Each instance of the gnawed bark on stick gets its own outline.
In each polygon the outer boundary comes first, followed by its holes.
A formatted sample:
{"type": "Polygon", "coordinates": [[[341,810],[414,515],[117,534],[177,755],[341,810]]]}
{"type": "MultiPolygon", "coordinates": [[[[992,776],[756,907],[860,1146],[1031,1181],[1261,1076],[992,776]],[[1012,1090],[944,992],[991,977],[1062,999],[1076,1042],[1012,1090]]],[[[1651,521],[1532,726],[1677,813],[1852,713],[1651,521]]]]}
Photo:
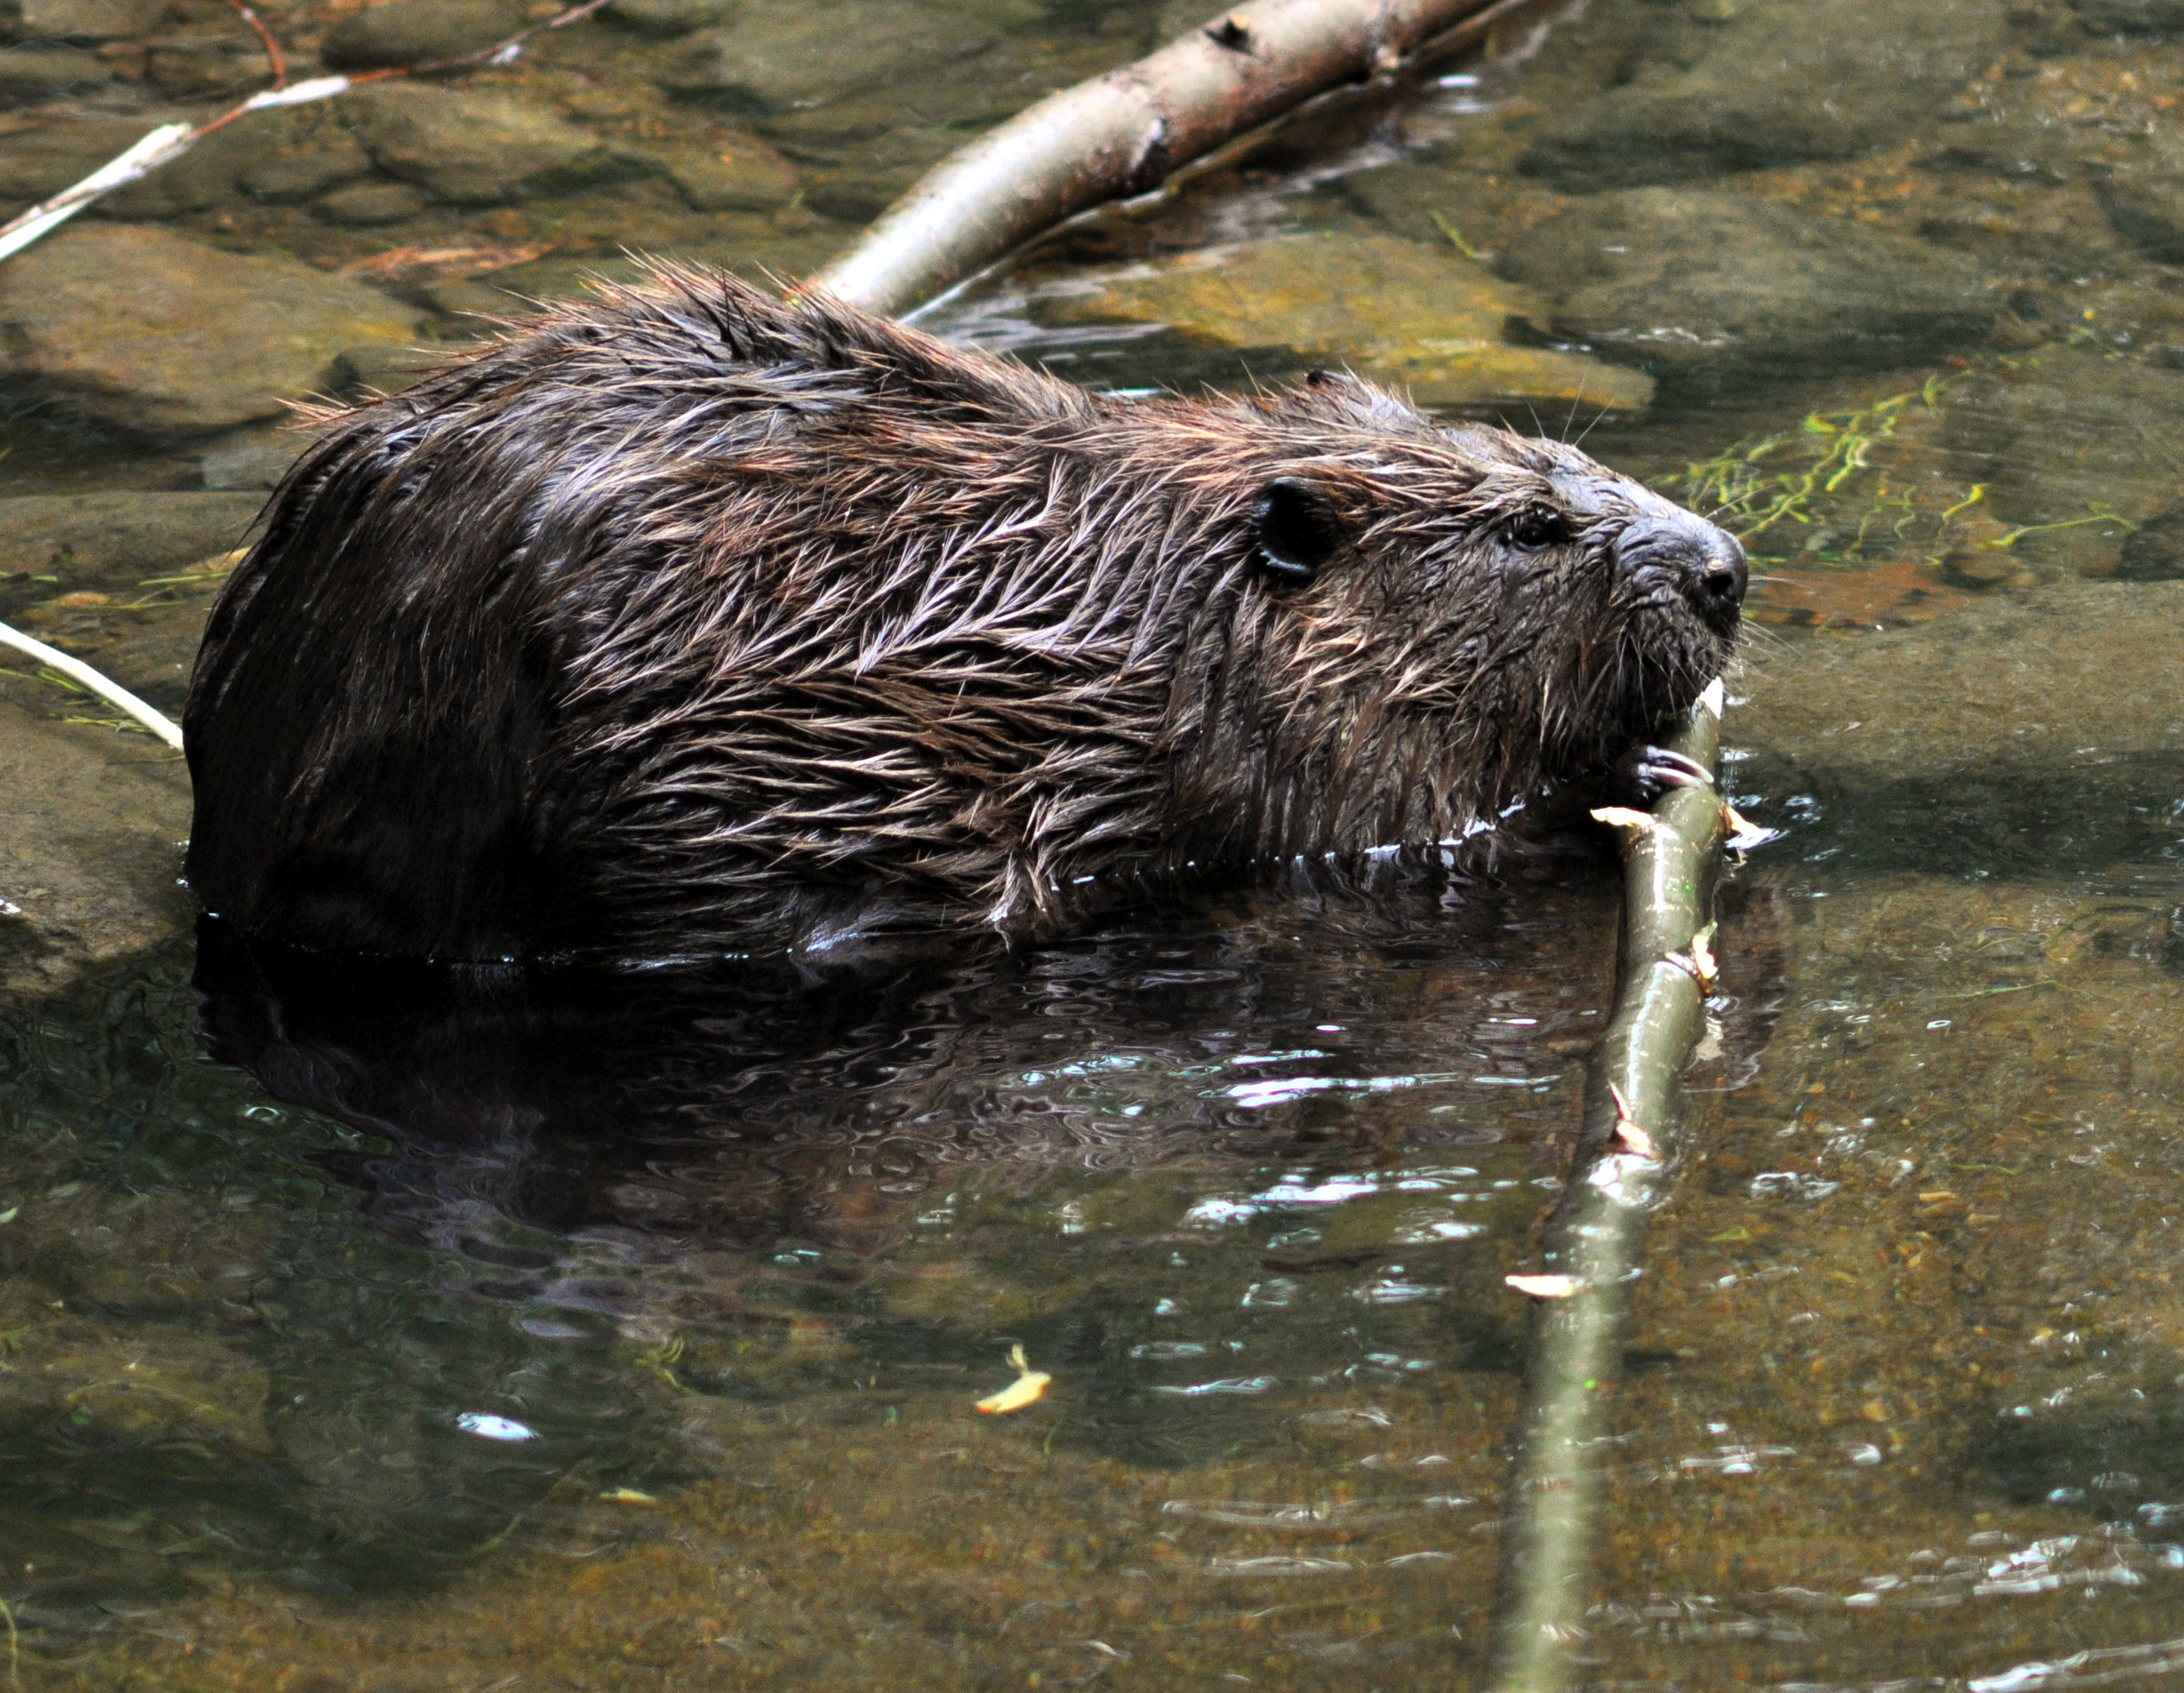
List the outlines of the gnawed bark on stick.
{"type": "MultiPolygon", "coordinates": [[[[1672,1171],[1689,1156],[1679,1112],[1680,1076],[1705,1026],[1705,997],[1713,977],[1708,911],[1724,836],[1726,810],[1713,788],[1674,789],[1647,812],[1607,812],[1604,818],[1625,830],[1625,892],[1616,1001],[1601,1044],[1589,1067],[1583,1127],[1568,1186],[1546,1227],[1540,1276],[1511,1279],[1534,1296],[1532,1340],[1505,1505],[1490,1686],[1495,1693],[1555,1693],[1572,1682],[1588,1590],[1599,1492],[1598,1452],[1617,1384],[1630,1287],[1640,1273],[1649,1216],[1666,1197],[1672,1171]]],[[[1672,749],[1713,769],[1724,693],[1718,681],[1691,713],[1672,749]]]]}
{"type": "Polygon", "coordinates": [[[1452,51],[1483,39],[1495,25],[1540,8],[1540,0],[1252,0],[1145,58],[1048,97],[946,158],[881,216],[854,246],[809,279],[810,286],[881,315],[905,315],[952,288],[1059,222],[1101,203],[1154,190],[1179,168],[1328,91],[1392,74],[1420,53],[1452,51]]]}

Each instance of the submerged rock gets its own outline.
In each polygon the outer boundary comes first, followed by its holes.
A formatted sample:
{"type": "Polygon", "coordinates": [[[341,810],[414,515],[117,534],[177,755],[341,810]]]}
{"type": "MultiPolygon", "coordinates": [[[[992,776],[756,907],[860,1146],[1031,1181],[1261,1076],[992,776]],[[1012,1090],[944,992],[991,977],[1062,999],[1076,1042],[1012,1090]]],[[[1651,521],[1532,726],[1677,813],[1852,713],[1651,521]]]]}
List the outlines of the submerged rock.
{"type": "Polygon", "coordinates": [[[1777,203],[1708,190],[1652,187],[1585,197],[1513,241],[1501,268],[1509,277],[1560,294],[1551,317],[1556,331],[1673,381],[1703,383],[1729,376],[1794,378],[1912,363],[1936,348],[1958,348],[1984,334],[1997,310],[1970,261],[1913,239],[1847,220],[1818,217],[1777,203]]]}
{"type": "Polygon", "coordinates": [[[2009,42],[2007,8],[1997,0],[1929,0],[1913,7],[1892,0],[1757,0],[1717,9],[1718,28],[1706,32],[1689,61],[1656,60],[1626,85],[1586,103],[1537,136],[1521,167],[1572,191],[1663,181],[1863,154],[1900,140],[1999,54],[2009,42]]]}
{"type": "Polygon", "coordinates": [[[2098,33],[2152,36],[2184,33],[2184,0],[2071,0],[2072,8],[2086,27],[2098,33]]]}
{"type": "MultiPolygon", "coordinates": [[[[248,429],[210,442],[198,460],[203,486],[208,491],[241,492],[259,498],[276,487],[305,446],[306,438],[293,431],[248,429]]],[[[336,370],[346,375],[346,354],[336,362],[336,370]]]]}
{"type": "Polygon", "coordinates": [[[44,576],[55,580],[34,590],[34,598],[49,598],[68,591],[94,588],[124,591],[138,587],[142,578],[176,570],[237,547],[257,513],[261,497],[254,493],[183,493],[120,491],[0,498],[0,579],[44,576]]]}
{"type": "Polygon", "coordinates": [[[2104,170],[2109,136],[2065,123],[2053,111],[2033,107],[2000,110],[1984,109],[1955,116],[1919,162],[1925,167],[1979,171],[2030,183],[2053,185],[2076,179],[2088,159],[2099,159],[2104,170]]]}
{"type": "Polygon", "coordinates": [[[146,117],[96,116],[57,120],[0,137],[0,197],[11,203],[31,203],[65,188],[127,148],[154,126],[154,120],[146,117]]]}
{"type": "Polygon", "coordinates": [[[577,187],[632,171],[632,164],[589,132],[549,111],[498,92],[443,88],[397,81],[358,90],[343,102],[342,118],[382,170],[451,203],[487,205],[577,187]]]}
{"type": "Polygon", "coordinates": [[[360,343],[405,343],[415,337],[417,314],[361,284],[283,259],[238,255],[151,226],[77,224],[63,229],[0,266],[0,371],[11,383],[47,397],[80,416],[138,438],[162,439],[208,433],[285,414],[285,400],[324,388],[336,354],[360,343]]]}
{"type": "Polygon", "coordinates": [[[1345,233],[1277,237],[1203,253],[1110,281],[1099,293],[1070,303],[1065,316],[1165,325],[1201,343],[1238,348],[1278,348],[1307,359],[1324,358],[1408,393],[1429,406],[1481,404],[1501,399],[1557,399],[1618,409],[1641,408],[1651,398],[1652,382],[1642,374],[1576,354],[1510,343],[1509,324],[1543,315],[1542,302],[1450,248],[1385,237],[1345,233]]]}
{"type": "MultiPolygon", "coordinates": [[[[354,138],[322,107],[262,112],[209,136],[178,159],[87,208],[86,216],[125,220],[162,220],[205,209],[237,197],[274,202],[304,199],[373,173],[372,161],[354,138]]],[[[0,201],[32,203],[76,181],[131,145],[158,125],[187,114],[177,109],[162,108],[127,116],[70,111],[0,139],[0,201]]]]}
{"type": "Polygon", "coordinates": [[[703,143],[653,147],[647,150],[694,209],[703,211],[765,211],[783,205],[796,195],[799,179],[795,166],[753,135],[709,136],[703,143]]]}
{"type": "Polygon", "coordinates": [[[2094,175],[2093,185],[2109,223],[2117,235],[2146,258],[2162,264],[2184,263],[2184,136],[2168,131],[2157,135],[2140,156],[2115,162],[2112,168],[2094,175]]]}
{"type": "Polygon", "coordinates": [[[329,69],[347,70],[428,64],[450,59],[488,47],[519,32],[527,22],[521,10],[499,0],[394,0],[349,15],[326,32],[321,50],[321,59],[329,69]]]}
{"type": "MultiPolygon", "coordinates": [[[[178,884],[181,842],[190,824],[190,787],[181,763],[148,735],[53,722],[45,712],[70,710],[67,698],[40,688],[38,703],[0,699],[0,789],[8,799],[0,809],[0,895],[15,910],[0,916],[0,987],[14,992],[50,986],[89,967],[138,953],[183,931],[191,916],[187,898],[178,884]]],[[[111,710],[86,700],[81,715],[106,717],[111,710]]],[[[10,695],[27,695],[34,685],[9,684],[10,695]]]]}
{"type": "Polygon", "coordinates": [[[308,133],[285,145],[270,146],[240,162],[234,178],[242,191],[254,199],[278,203],[304,200],[373,175],[372,159],[353,135],[328,118],[308,133]]]}
{"type": "Polygon", "coordinates": [[[112,80],[110,70],[94,54],[66,47],[0,48],[0,104],[37,103],[66,92],[89,88],[112,80]]]}
{"type": "MultiPolygon", "coordinates": [[[[1748,702],[1734,718],[1739,740],[1796,751],[1803,761],[1828,763],[1843,790],[1934,792],[1964,771],[1986,771],[1999,789],[2018,771],[2037,771],[2049,782],[2076,761],[2109,762],[2120,755],[2159,755],[2170,768],[2184,742],[2184,585],[2065,582],[1994,600],[1926,624],[1851,640],[1794,643],[1774,653],[1749,677],[1748,702]]],[[[1992,855],[2001,837],[1992,819],[2014,803],[2005,799],[1974,827],[1992,832],[1981,845],[1992,855]]]]}
{"type": "Polygon", "coordinates": [[[941,127],[904,127],[878,136],[854,149],[854,157],[834,168],[816,170],[806,184],[805,198],[813,210],[847,223],[862,223],[876,217],[938,163],[964,143],[963,131],[941,127]]]}
{"type": "Polygon", "coordinates": [[[248,33],[220,25],[210,28],[164,35],[145,44],[144,74],[148,81],[170,94],[182,97],[241,93],[265,82],[270,68],[262,49],[248,33]]]}
{"type": "Polygon", "coordinates": [[[2184,460],[2184,374],[2064,344],[2042,348],[2005,369],[1968,376],[1952,385],[1942,406],[1949,441],[1960,451],[1982,459],[1987,509],[2000,523],[2022,532],[2009,549],[2030,565],[2085,576],[2124,575],[2154,581],[2174,574],[2176,529],[2168,515],[2176,500],[2177,465],[2184,460]]]}
{"type": "Polygon", "coordinates": [[[428,351],[380,344],[343,349],[333,366],[337,383],[342,391],[354,395],[395,393],[417,384],[434,362],[434,355],[428,351]]]}
{"type": "Polygon", "coordinates": [[[645,34],[673,37],[727,22],[741,9],[742,0],[610,0],[603,15],[645,34]]]}
{"type": "Polygon", "coordinates": [[[184,709],[188,687],[218,583],[238,554],[199,561],[187,572],[196,577],[178,603],[147,610],[103,631],[100,640],[86,647],[86,656],[98,668],[179,721],[184,709]]]}
{"type": "Polygon", "coordinates": [[[753,5],[729,25],[697,37],[660,80],[669,92],[759,115],[836,104],[846,97],[879,87],[900,87],[914,93],[922,81],[991,49],[1000,36],[970,18],[908,0],[869,0],[851,10],[789,3],[753,5]]]}
{"type": "Polygon", "coordinates": [[[164,0],[0,0],[0,39],[96,43],[138,36],[153,27],[165,9],[164,0]]]}
{"type": "Polygon", "coordinates": [[[405,221],[426,210],[431,203],[420,190],[406,183],[382,181],[360,182],[337,189],[318,198],[312,205],[313,214],[323,221],[349,226],[375,226],[405,221]]]}
{"type": "Polygon", "coordinates": [[[2172,507],[2143,524],[2123,540],[2116,575],[2122,580],[2137,582],[2184,580],[2184,509],[2172,507]]]}

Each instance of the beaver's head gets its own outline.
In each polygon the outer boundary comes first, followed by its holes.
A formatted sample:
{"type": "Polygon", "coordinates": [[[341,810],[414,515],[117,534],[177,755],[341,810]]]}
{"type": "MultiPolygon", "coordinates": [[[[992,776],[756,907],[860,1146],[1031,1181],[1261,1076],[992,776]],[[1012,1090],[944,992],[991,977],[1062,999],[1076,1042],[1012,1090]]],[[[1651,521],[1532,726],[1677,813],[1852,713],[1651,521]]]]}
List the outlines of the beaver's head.
{"type": "Polygon", "coordinates": [[[1241,610],[1258,671],[1250,719],[1231,730],[1257,748],[1273,788],[1254,819],[1261,851],[1431,839],[1550,779],[1576,780],[1669,727],[1734,657],[1748,570],[1739,543],[1718,527],[1565,444],[1475,425],[1441,427],[1390,396],[1351,378],[1324,376],[1262,404],[1277,455],[1252,465],[1251,559],[1262,588],[1241,610]]]}

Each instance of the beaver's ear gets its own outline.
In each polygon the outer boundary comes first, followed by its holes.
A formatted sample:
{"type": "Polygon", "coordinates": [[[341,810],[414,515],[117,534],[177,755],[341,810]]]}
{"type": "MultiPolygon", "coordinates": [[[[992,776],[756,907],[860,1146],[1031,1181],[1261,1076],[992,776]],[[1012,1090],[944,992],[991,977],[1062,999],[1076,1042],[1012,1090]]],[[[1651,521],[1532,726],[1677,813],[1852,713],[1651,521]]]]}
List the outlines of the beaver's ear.
{"type": "Polygon", "coordinates": [[[1312,582],[1321,569],[1350,544],[1350,526],[1329,491],[1315,482],[1284,476],[1269,481],[1252,507],[1256,543],[1255,560],[1260,568],[1280,582],[1296,587],[1312,582]]]}

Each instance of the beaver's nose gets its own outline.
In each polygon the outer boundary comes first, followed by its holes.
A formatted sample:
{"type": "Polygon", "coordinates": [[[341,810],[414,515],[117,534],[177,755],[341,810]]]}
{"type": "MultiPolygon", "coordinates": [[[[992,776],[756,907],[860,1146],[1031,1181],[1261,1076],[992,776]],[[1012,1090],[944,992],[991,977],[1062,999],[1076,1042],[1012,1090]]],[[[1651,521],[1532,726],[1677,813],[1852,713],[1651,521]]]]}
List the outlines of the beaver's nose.
{"type": "Polygon", "coordinates": [[[1635,576],[1666,577],[1674,582],[1708,620],[1725,626],[1736,621],[1748,584],[1748,565],[1740,542],[1719,528],[1689,513],[1640,518],[1627,527],[1617,543],[1618,562],[1635,576]]]}

